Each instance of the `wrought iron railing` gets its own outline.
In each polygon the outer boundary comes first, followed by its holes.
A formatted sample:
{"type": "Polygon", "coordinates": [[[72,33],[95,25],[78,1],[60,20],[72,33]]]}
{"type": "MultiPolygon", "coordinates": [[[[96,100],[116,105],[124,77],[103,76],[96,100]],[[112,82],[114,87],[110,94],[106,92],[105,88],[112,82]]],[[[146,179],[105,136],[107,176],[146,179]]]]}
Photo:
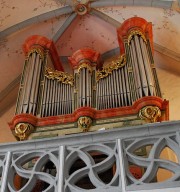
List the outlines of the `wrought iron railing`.
{"type": "Polygon", "coordinates": [[[160,192],[171,191],[176,192],[180,191],[180,121],[174,122],[166,122],[116,129],[71,135],[50,139],[34,140],[0,145],[0,168],[1,192],[35,192],[79,192],[83,191],[98,192],[107,192],[146,191],[160,192]],[[158,174],[160,169],[166,170],[170,173],[167,179],[160,182],[158,174]],[[163,151],[169,154],[170,159],[161,157],[163,151]],[[175,156],[174,160],[170,157],[175,156]]]}

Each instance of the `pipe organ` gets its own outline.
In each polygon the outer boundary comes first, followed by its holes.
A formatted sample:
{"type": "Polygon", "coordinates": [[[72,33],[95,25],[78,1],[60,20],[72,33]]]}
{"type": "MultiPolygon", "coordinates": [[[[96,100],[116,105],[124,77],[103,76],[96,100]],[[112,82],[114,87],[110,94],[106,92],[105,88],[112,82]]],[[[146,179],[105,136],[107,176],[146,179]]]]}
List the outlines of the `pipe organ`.
{"type": "MultiPolygon", "coordinates": [[[[161,114],[158,110],[160,107],[163,111],[164,102],[161,98],[161,93],[155,68],[153,58],[152,32],[152,28],[151,24],[141,18],[135,17],[127,20],[117,29],[118,40],[120,48],[120,56],[115,60],[102,66],[102,62],[100,59],[100,53],[89,48],[83,48],[75,52],[72,56],[68,58],[70,65],[73,70],[73,74],[69,74],[64,72],[55,48],[52,42],[43,37],[33,37],[26,41],[26,59],[23,71],[16,110],[16,115],[17,119],[22,115],[29,114],[25,116],[25,122],[29,118],[28,123],[32,125],[38,122],[40,127],[53,119],[55,119],[52,124],[56,122],[65,123],[75,122],[79,120],[78,124],[86,130],[90,127],[93,119],[107,118],[126,115],[137,114],[142,107],[151,106],[143,111],[148,114],[148,119],[153,122],[152,116],[157,112],[156,121],[161,114]],[[47,61],[47,56],[52,58],[52,62],[54,65],[54,70],[47,61]],[[45,121],[44,118],[52,117],[45,121]],[[153,106],[156,106],[155,111],[153,106]]],[[[14,120],[14,128],[21,120],[14,120]]],[[[142,111],[139,117],[147,117],[142,111]]],[[[164,117],[166,120],[168,117],[164,117]]]]}

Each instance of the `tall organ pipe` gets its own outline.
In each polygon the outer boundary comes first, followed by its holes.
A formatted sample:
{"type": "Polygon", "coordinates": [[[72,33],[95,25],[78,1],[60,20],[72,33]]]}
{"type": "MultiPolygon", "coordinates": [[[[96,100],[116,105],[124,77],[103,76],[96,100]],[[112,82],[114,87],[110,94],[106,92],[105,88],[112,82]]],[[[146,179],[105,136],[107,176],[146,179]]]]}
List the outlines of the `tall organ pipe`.
{"type": "Polygon", "coordinates": [[[43,70],[44,62],[46,58],[43,58],[41,51],[37,51],[36,49],[31,51],[25,63],[25,64],[21,81],[20,92],[18,102],[19,100],[17,111],[16,109],[16,114],[25,113],[34,114],[32,115],[37,115],[38,111],[38,104],[39,96],[37,95],[41,95],[41,91],[39,91],[39,87],[41,84],[41,76],[43,72],[43,70]]]}
{"type": "Polygon", "coordinates": [[[147,48],[145,44],[145,43],[142,38],[139,38],[141,46],[142,53],[144,60],[144,64],[147,78],[148,84],[149,89],[151,97],[152,96],[157,94],[153,93],[155,92],[154,87],[154,82],[152,74],[152,69],[151,71],[150,63],[147,52],[147,48]]]}

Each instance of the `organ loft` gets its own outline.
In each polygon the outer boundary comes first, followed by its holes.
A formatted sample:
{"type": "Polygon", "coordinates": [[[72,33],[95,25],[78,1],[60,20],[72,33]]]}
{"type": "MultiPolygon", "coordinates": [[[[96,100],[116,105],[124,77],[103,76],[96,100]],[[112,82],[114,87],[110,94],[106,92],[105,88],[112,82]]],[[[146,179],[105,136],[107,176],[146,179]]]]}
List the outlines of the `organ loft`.
{"type": "Polygon", "coordinates": [[[69,73],[65,71],[61,62],[58,56],[56,48],[53,42],[45,37],[35,35],[28,38],[24,43],[23,47],[25,55],[25,61],[18,96],[15,115],[10,123],[10,127],[14,135],[18,140],[22,140],[57,136],[62,135],[75,134],[83,132],[90,132],[108,129],[114,129],[117,127],[125,127],[161,121],[168,120],[168,102],[162,98],[160,88],[153,58],[153,43],[152,24],[139,17],[134,17],[124,21],[124,22],[117,30],[117,37],[119,45],[119,56],[107,61],[103,61],[99,52],[90,48],[84,47],[75,51],[72,55],[68,57],[68,62],[73,72],[69,73]]]}

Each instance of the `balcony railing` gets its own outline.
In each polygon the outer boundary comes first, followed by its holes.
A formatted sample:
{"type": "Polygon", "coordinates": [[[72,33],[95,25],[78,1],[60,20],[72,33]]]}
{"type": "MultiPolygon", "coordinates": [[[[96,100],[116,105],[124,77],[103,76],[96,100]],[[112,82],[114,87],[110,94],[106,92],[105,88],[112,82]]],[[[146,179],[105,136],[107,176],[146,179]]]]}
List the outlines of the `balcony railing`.
{"type": "Polygon", "coordinates": [[[0,145],[0,160],[1,192],[35,192],[78,192],[82,191],[97,192],[113,192],[140,191],[167,192],[171,191],[176,192],[180,191],[180,121],[174,122],[165,122],[124,128],[70,135],[51,139],[35,140],[0,145]],[[160,169],[167,170],[169,176],[167,180],[160,182],[158,174],[160,169]],[[175,157],[175,161],[161,157],[163,151],[170,153],[175,157]]]}

